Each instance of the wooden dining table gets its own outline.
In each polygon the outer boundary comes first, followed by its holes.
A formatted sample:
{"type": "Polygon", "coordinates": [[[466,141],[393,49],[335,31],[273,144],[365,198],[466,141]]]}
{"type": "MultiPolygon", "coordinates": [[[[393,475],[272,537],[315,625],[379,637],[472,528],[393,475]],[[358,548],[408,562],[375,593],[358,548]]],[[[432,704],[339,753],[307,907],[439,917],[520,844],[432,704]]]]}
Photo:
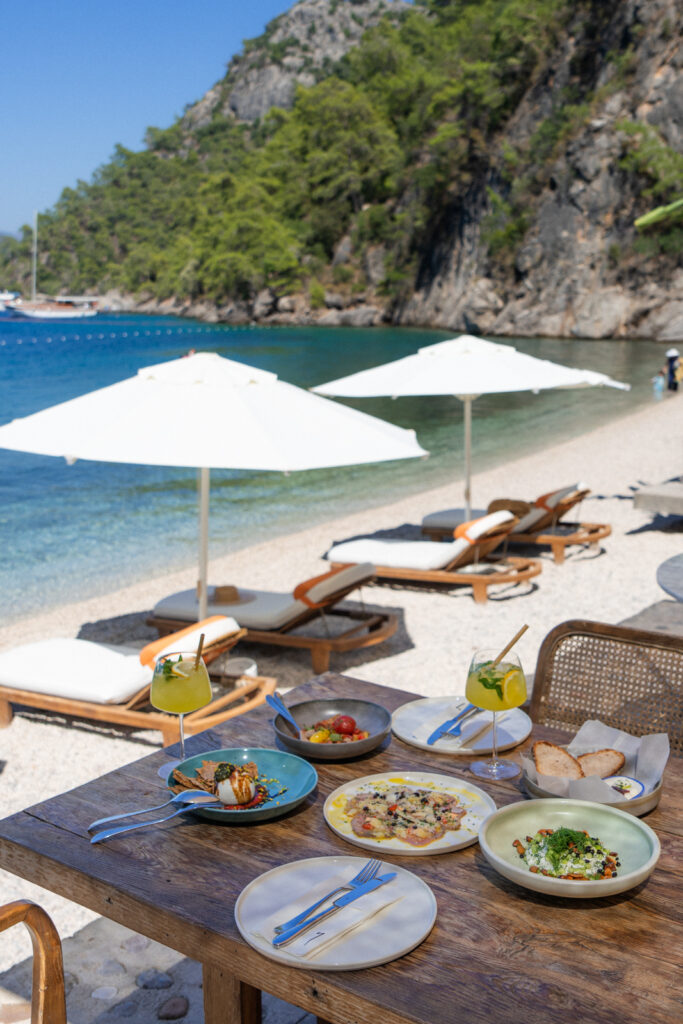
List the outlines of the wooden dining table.
{"type": "MultiPolygon", "coordinates": [[[[630,891],[600,899],[564,899],[538,894],[504,879],[487,862],[478,844],[440,855],[398,856],[379,850],[383,860],[407,868],[429,884],[436,897],[439,912],[433,930],[413,952],[382,966],[345,972],[299,969],[272,961],[243,941],[234,921],[235,902],[246,885],[265,871],[287,862],[325,855],[364,855],[326,826],[322,811],[325,796],[347,780],[390,770],[434,772],[472,781],[467,758],[422,751],[391,736],[376,752],[345,762],[316,762],[319,785],[303,804],[281,818],[251,826],[227,826],[188,815],[92,846],[86,825],[104,815],[161,802],[164,784],[156,774],[170,750],[157,752],[0,821],[0,866],[202,963],[205,1024],[258,1024],[261,992],[269,992],[333,1024],[547,1024],[561,1021],[583,1024],[670,1024],[681,1017],[683,758],[669,760],[660,804],[645,819],[661,839],[662,854],[653,876],[630,891]]],[[[270,711],[260,708],[188,740],[189,753],[234,747],[275,747],[270,711]]],[[[296,689],[296,700],[346,696],[373,700],[392,711],[419,695],[329,672],[296,689]]],[[[500,806],[527,798],[520,781],[488,783],[476,780],[500,806]]],[[[525,745],[506,755],[516,757],[536,738],[567,739],[557,731],[536,727],[525,745]]],[[[72,739],[69,757],[79,756],[72,739]]]]}

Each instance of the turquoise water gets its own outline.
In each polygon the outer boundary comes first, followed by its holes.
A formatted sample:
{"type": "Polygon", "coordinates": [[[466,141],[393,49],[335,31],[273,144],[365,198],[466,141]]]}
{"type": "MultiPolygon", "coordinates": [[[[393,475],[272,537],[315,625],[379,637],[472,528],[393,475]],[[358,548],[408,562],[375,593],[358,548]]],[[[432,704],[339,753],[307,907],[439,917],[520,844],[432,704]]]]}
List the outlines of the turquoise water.
{"type": "MultiPolygon", "coordinates": [[[[68,467],[64,460],[0,450],[0,591],[4,623],[62,602],[85,598],[197,562],[196,474],[193,470],[83,462],[68,467]]],[[[94,321],[59,325],[0,320],[0,424],[133,375],[142,366],[179,357],[194,347],[276,372],[282,379],[306,387],[412,353],[417,347],[450,337],[447,332],[405,329],[237,328],[202,324],[166,317],[101,315],[94,321]]],[[[463,475],[462,404],[446,397],[351,401],[347,404],[415,430],[430,459],[290,474],[214,471],[211,480],[210,555],[214,556],[361,508],[379,505],[406,493],[424,490],[463,475]]],[[[650,378],[662,363],[664,346],[649,342],[510,339],[518,348],[535,356],[602,371],[634,385],[628,394],[610,389],[483,397],[473,404],[474,503],[489,500],[477,491],[476,471],[580,433],[653,400],[650,378]]],[[[319,552],[311,552],[311,566],[302,568],[302,577],[315,568],[319,552]]]]}

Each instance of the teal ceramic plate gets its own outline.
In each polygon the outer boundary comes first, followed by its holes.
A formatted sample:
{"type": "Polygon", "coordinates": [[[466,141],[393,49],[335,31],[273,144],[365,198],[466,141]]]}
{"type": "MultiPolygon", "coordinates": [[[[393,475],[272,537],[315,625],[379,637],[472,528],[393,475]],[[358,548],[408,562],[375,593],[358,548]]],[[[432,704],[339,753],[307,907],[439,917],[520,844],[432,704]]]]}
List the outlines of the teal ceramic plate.
{"type": "MultiPolygon", "coordinates": [[[[282,795],[263,805],[242,810],[231,810],[219,808],[196,808],[191,812],[203,818],[218,822],[232,824],[249,824],[276,818],[288,812],[304,801],[317,785],[318,778],[316,770],[306,761],[292,754],[278,750],[255,748],[233,748],[207,751],[182,761],[177,768],[191,778],[204,761],[225,761],[238,765],[253,761],[258,767],[260,777],[270,779],[269,788],[274,791],[287,788],[282,795]]],[[[170,787],[174,783],[170,775],[167,781],[170,787]]]]}
{"type": "Polygon", "coordinates": [[[514,803],[498,810],[484,821],[479,834],[480,847],[489,862],[504,877],[526,888],[550,895],[573,898],[597,898],[615,895],[641,883],[652,873],[660,855],[660,843],[654,831],[637,817],[608,805],[565,798],[553,798],[514,803]],[[530,872],[512,845],[517,838],[525,842],[525,837],[545,828],[557,829],[562,826],[587,831],[602,842],[609,850],[618,852],[621,865],[615,878],[588,881],[561,879],[530,872]]]}

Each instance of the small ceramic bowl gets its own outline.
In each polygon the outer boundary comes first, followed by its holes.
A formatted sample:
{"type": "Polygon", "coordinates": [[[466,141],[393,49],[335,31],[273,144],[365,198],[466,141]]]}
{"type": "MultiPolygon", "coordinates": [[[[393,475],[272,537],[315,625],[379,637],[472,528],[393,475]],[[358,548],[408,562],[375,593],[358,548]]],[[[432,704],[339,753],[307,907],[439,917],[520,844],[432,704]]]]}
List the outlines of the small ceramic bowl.
{"type": "Polygon", "coordinates": [[[484,821],[479,834],[480,847],[487,860],[504,877],[528,889],[554,896],[574,898],[600,898],[626,891],[643,882],[653,871],[660,854],[660,844],[655,832],[638,818],[610,805],[565,798],[557,798],[517,802],[498,810],[484,821]],[[577,830],[585,830],[618,853],[621,865],[616,877],[596,880],[568,880],[531,872],[521,859],[512,843],[545,828],[557,829],[563,826],[577,830]]]}
{"type": "Polygon", "coordinates": [[[316,743],[296,738],[285,720],[278,714],[273,721],[273,727],[278,738],[286,748],[302,757],[323,760],[349,760],[378,748],[389,733],[391,726],[391,715],[385,708],[372,702],[349,698],[332,698],[321,700],[307,701],[292,705],[288,708],[294,719],[303,728],[310,727],[318,721],[340,715],[348,715],[356,721],[358,729],[370,732],[367,738],[347,743],[316,743]]]}

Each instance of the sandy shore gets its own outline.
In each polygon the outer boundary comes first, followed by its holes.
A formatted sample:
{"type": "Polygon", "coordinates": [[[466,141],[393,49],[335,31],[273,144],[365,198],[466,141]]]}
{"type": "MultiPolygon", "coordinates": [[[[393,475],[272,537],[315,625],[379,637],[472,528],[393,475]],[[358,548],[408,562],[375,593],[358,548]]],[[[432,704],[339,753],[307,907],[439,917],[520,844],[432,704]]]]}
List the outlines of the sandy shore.
{"type": "MultiPolygon", "coordinates": [[[[572,617],[618,622],[665,597],[655,581],[656,566],[683,547],[676,525],[659,522],[653,527],[651,514],[633,510],[633,490],[680,474],[683,431],[683,399],[674,396],[579,437],[474,476],[473,504],[483,506],[495,496],[529,498],[565,484],[584,479],[593,489],[580,510],[582,520],[611,523],[613,532],[601,551],[576,551],[559,567],[544,553],[542,574],[528,587],[494,593],[486,606],[475,605],[469,593],[458,589],[448,594],[376,586],[365,590],[366,603],[396,610],[402,619],[398,635],[382,646],[333,659],[332,668],[372,681],[430,695],[463,692],[469,656],[476,646],[504,644],[525,621],[530,627],[518,647],[524,666],[532,672],[541,640],[555,624],[572,617]]],[[[16,715],[11,727],[0,732],[0,812],[6,815],[145,754],[157,744],[156,735],[65,721],[26,711],[16,715]]],[[[334,540],[417,522],[428,512],[462,504],[462,482],[458,482],[382,507],[332,520],[308,530],[302,509],[301,532],[211,561],[211,581],[285,590],[325,569],[320,558],[334,540]]],[[[144,624],[145,613],[166,593],[194,585],[195,570],[190,569],[66,606],[0,629],[0,649],[45,636],[79,636],[114,641],[143,641],[153,635],[144,624]]],[[[0,874],[3,898],[31,897],[42,903],[53,915],[62,936],[70,935],[93,917],[89,912],[6,874],[0,874]]],[[[260,673],[275,675],[283,688],[295,686],[312,675],[308,655],[250,646],[237,649],[236,654],[255,657],[260,673]]],[[[0,937],[0,970],[29,954],[30,947],[17,929],[0,937]]]]}

